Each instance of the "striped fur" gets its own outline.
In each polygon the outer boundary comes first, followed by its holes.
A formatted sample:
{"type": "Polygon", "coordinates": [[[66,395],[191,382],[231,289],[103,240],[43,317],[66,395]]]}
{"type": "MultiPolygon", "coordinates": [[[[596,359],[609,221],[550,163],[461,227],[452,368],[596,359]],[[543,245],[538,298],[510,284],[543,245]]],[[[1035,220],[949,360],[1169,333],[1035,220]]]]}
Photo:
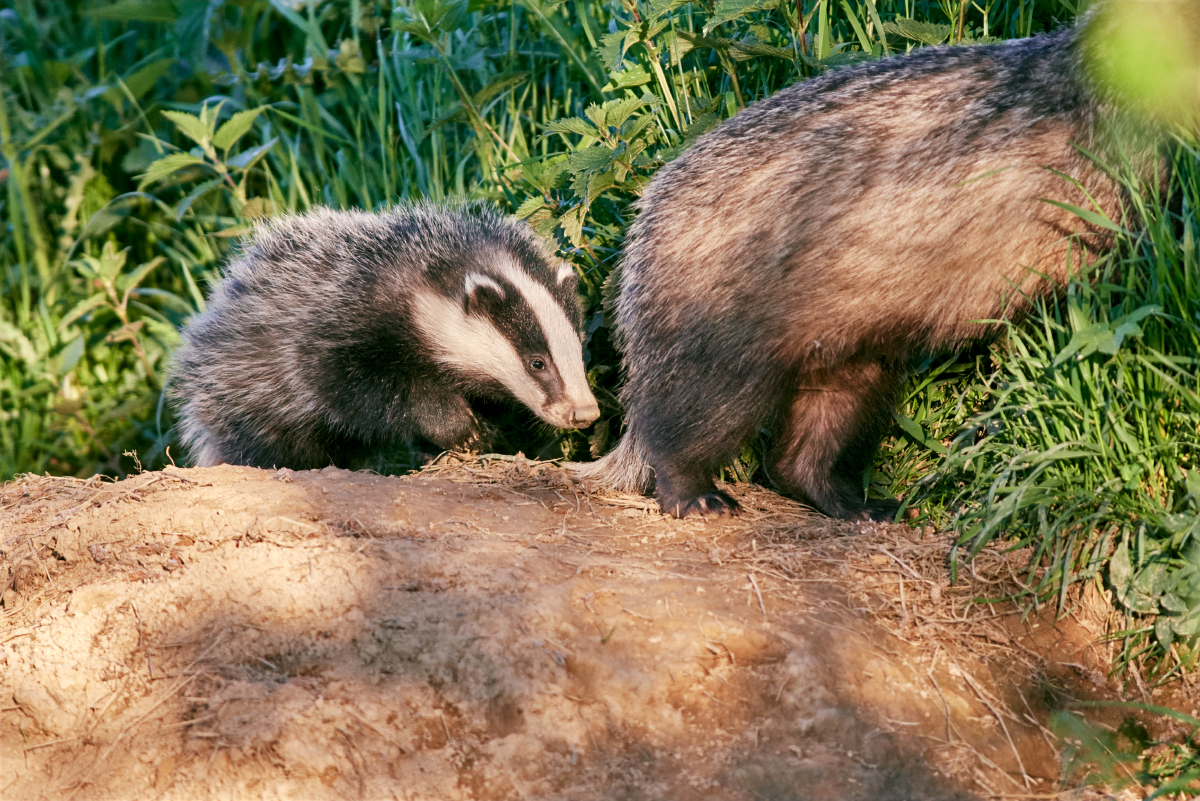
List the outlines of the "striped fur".
{"type": "Polygon", "coordinates": [[[476,417],[471,398],[514,398],[554,427],[587,426],[600,414],[581,363],[581,316],[574,273],[564,282],[563,267],[528,228],[480,204],[418,203],[378,214],[321,209],[260,224],[213,292],[207,311],[189,323],[173,365],[172,394],[179,406],[181,438],[195,464],[226,463],[302,469],[329,465],[358,466],[388,444],[420,437],[440,448],[483,447],[488,427],[476,417]]]}

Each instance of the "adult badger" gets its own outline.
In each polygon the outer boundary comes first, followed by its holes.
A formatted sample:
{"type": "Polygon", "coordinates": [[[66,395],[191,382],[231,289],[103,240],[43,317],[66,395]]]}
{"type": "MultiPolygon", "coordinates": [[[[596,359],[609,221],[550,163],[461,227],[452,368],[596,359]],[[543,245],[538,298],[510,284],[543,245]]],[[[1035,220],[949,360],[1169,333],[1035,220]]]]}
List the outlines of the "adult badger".
{"type": "MultiPolygon", "coordinates": [[[[998,320],[1015,316],[1110,244],[1105,231],[1043,198],[1119,214],[1119,186],[1085,151],[1119,162],[1118,131],[1137,130],[1082,67],[1090,40],[1079,27],[996,45],[936,48],[828,73],[752,105],[702,138],[650,182],[626,242],[616,310],[627,380],[622,396],[628,414],[626,433],[616,449],[597,462],[577,466],[582,476],[621,491],[656,491],[663,509],[680,516],[733,511],[737,504],[714,486],[713,476],[763,424],[774,419],[779,441],[767,464],[769,477],[786,493],[840,519],[890,519],[899,508],[895,500],[865,500],[861,476],[892,420],[908,367],[917,358],[995,334],[998,320]]],[[[1142,139],[1135,155],[1145,174],[1154,175],[1158,161],[1152,139],[1142,139]]]]}
{"type": "Polygon", "coordinates": [[[588,425],[600,415],[582,364],[577,278],[571,266],[553,257],[528,227],[479,204],[438,205],[420,202],[379,214],[318,209],[302,215],[282,217],[259,226],[214,291],[206,311],[188,325],[172,371],[171,390],[180,405],[182,439],[195,464],[203,466],[225,463],[298,469],[363,464],[379,447],[418,435],[443,448],[481,445],[487,437],[468,400],[473,397],[516,398],[552,426],[568,428],[588,425]]]}

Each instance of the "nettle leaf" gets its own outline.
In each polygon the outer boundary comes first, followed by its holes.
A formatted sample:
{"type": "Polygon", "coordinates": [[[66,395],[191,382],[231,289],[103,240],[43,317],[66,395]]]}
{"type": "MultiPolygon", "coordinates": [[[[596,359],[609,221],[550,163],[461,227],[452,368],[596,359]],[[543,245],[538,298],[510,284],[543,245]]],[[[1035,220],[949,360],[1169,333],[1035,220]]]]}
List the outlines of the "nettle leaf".
{"type": "Polygon", "coordinates": [[[769,56],[781,58],[791,61],[796,57],[793,51],[760,42],[754,42],[748,43],[735,40],[719,40],[726,43],[733,58],[738,61],[743,61],[762,56],[769,56]]]}
{"type": "Polygon", "coordinates": [[[601,38],[602,43],[597,49],[606,70],[611,73],[616,70],[622,59],[625,50],[624,43],[627,32],[619,30],[604,34],[601,38]]]}
{"type": "Polygon", "coordinates": [[[907,18],[899,18],[892,22],[883,22],[883,32],[928,45],[937,45],[947,41],[953,33],[953,27],[947,24],[940,25],[907,18]]]}
{"type": "Polygon", "coordinates": [[[97,271],[103,278],[112,279],[116,277],[124,267],[127,261],[129,248],[117,250],[115,243],[110,240],[104,244],[99,262],[97,271]]]}
{"type": "Polygon", "coordinates": [[[602,145],[595,145],[581,151],[577,151],[569,155],[567,169],[573,175],[607,168],[611,163],[615,153],[612,149],[602,145]]]}
{"type": "Polygon", "coordinates": [[[723,51],[727,49],[727,43],[731,40],[720,38],[712,38],[680,29],[677,33],[679,37],[690,44],[692,48],[708,48],[723,51]]]}
{"type": "Polygon", "coordinates": [[[226,160],[226,166],[234,168],[244,170],[249,168],[255,162],[269,151],[278,140],[278,136],[268,141],[256,147],[242,152],[226,160]]]}
{"type": "Polygon", "coordinates": [[[515,215],[518,219],[526,219],[545,206],[545,200],[542,196],[534,195],[525,199],[516,210],[515,215]]]}
{"type": "Polygon", "coordinates": [[[594,103],[586,107],[585,112],[586,117],[591,120],[598,130],[607,134],[606,117],[606,113],[603,107],[594,103]]]}
{"type": "Polygon", "coordinates": [[[684,143],[689,144],[700,136],[713,128],[721,122],[721,118],[716,114],[712,112],[704,112],[694,117],[691,125],[687,126],[684,132],[684,143]]]}
{"type": "Polygon", "coordinates": [[[646,15],[647,19],[656,20],[660,19],[675,9],[686,4],[687,0],[653,0],[649,5],[646,15]]]}
{"type": "Polygon", "coordinates": [[[615,185],[616,180],[612,169],[604,172],[592,175],[588,181],[585,198],[585,204],[589,205],[601,194],[615,185]]]}
{"type": "Polygon", "coordinates": [[[611,73],[609,82],[601,89],[605,91],[614,91],[624,88],[630,88],[647,84],[651,81],[651,76],[639,63],[628,66],[618,72],[611,73]]]}
{"type": "Polygon", "coordinates": [[[558,187],[561,179],[567,168],[567,156],[563,154],[557,154],[547,161],[527,164],[522,171],[522,178],[541,193],[544,197],[550,195],[551,191],[558,187]]]}
{"type": "Polygon", "coordinates": [[[97,293],[77,303],[71,309],[62,319],[57,328],[58,332],[62,332],[72,323],[106,301],[106,295],[103,293],[97,293]]]}
{"type": "Polygon", "coordinates": [[[643,33],[640,26],[620,31],[620,30],[606,34],[602,38],[602,44],[598,49],[606,69],[610,73],[614,72],[621,63],[628,50],[643,40],[643,33]]]}
{"type": "Polygon", "coordinates": [[[464,27],[467,21],[468,3],[464,0],[415,0],[414,6],[426,20],[446,32],[454,31],[464,27]]]}
{"type": "Polygon", "coordinates": [[[212,139],[213,146],[222,150],[227,150],[250,130],[254,121],[267,107],[261,106],[257,108],[245,110],[236,113],[219,128],[212,139]]]}
{"type": "Polygon", "coordinates": [[[544,129],[548,133],[556,133],[565,134],[570,133],[592,137],[597,137],[599,133],[594,125],[588,121],[577,117],[572,117],[553,121],[547,124],[544,129]]]}
{"type": "Polygon", "coordinates": [[[706,35],[719,25],[757,11],[776,8],[779,0],[718,0],[713,9],[713,13],[703,28],[703,33],[706,35]]]}
{"type": "Polygon", "coordinates": [[[213,133],[212,127],[209,121],[188,113],[168,110],[161,113],[171,120],[184,135],[203,147],[210,141],[213,133]]]}
{"type": "Polygon", "coordinates": [[[140,177],[139,188],[143,188],[150,184],[163,178],[179,170],[187,167],[199,165],[208,166],[202,159],[188,153],[173,153],[151,163],[146,172],[140,177]]]}
{"type": "Polygon", "coordinates": [[[612,101],[605,104],[606,122],[608,126],[619,129],[633,113],[646,104],[658,105],[657,98],[644,96],[639,98],[630,98],[612,101]]]}
{"type": "Polygon", "coordinates": [[[655,121],[655,117],[650,114],[645,114],[636,119],[634,123],[625,133],[626,138],[631,141],[636,139],[642,135],[655,121]]]}
{"type": "Polygon", "coordinates": [[[583,219],[585,211],[584,207],[581,205],[569,211],[560,217],[559,221],[564,233],[570,242],[576,247],[580,247],[584,244],[582,235],[583,219]]]}
{"type": "Polygon", "coordinates": [[[414,20],[402,21],[393,21],[391,27],[393,31],[401,33],[409,33],[425,41],[433,41],[436,37],[425,20],[418,18],[414,20]]]}
{"type": "Polygon", "coordinates": [[[162,256],[158,256],[150,261],[143,264],[138,267],[132,272],[119,278],[116,283],[118,289],[122,291],[127,291],[139,285],[151,271],[163,263],[166,259],[162,256]]]}

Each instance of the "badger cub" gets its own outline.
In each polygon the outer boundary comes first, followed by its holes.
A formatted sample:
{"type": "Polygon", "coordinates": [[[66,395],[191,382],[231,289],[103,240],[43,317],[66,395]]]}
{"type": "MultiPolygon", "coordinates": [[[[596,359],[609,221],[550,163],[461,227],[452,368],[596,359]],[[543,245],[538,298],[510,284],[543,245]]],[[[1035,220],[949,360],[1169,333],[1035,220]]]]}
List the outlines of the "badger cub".
{"type": "Polygon", "coordinates": [[[736,503],[715,487],[713,476],[761,426],[772,422],[779,438],[766,472],[781,490],[833,517],[890,519],[898,509],[896,501],[864,499],[862,474],[892,421],[909,366],[918,358],[994,334],[997,320],[1021,314],[1035,297],[1049,293],[1109,242],[1106,232],[1049,200],[1121,216],[1119,186],[1090,154],[1118,163],[1126,155],[1151,176],[1158,170],[1153,135],[1141,139],[1137,152],[1120,151],[1112,133],[1135,128],[1083,69],[1089,43],[1079,27],[996,45],[937,48],[826,73],[752,105],[702,138],[659,172],[646,189],[624,251],[616,320],[627,378],[622,397],[628,414],[626,433],[616,449],[598,462],[579,466],[581,474],[613,489],[656,492],[664,509],[678,515],[730,512],[736,503]]]}
{"type": "Polygon", "coordinates": [[[518,399],[546,423],[562,428],[587,426],[600,415],[583,366],[580,333],[582,321],[574,269],[551,255],[529,228],[481,204],[437,205],[423,202],[378,214],[320,209],[258,226],[213,292],[207,310],[188,324],[174,364],[170,389],[180,409],[182,441],[196,465],[232,464],[299,469],[362,464],[383,446],[419,436],[444,449],[483,445],[487,433],[470,405],[470,398],[518,399]]]}

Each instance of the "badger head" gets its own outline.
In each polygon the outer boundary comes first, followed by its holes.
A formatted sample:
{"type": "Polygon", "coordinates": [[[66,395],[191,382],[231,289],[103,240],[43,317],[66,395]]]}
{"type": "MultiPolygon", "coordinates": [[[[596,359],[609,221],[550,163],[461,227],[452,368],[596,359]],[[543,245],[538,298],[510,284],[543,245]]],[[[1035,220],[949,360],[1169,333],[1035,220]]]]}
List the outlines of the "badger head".
{"type": "Polygon", "coordinates": [[[558,428],[586,427],[599,417],[599,408],[589,386],[583,364],[576,278],[571,266],[561,262],[549,273],[545,264],[522,265],[515,257],[499,253],[477,268],[468,269],[454,292],[421,293],[417,318],[440,363],[453,369],[470,389],[498,389],[520,401],[544,421],[558,428]]]}

